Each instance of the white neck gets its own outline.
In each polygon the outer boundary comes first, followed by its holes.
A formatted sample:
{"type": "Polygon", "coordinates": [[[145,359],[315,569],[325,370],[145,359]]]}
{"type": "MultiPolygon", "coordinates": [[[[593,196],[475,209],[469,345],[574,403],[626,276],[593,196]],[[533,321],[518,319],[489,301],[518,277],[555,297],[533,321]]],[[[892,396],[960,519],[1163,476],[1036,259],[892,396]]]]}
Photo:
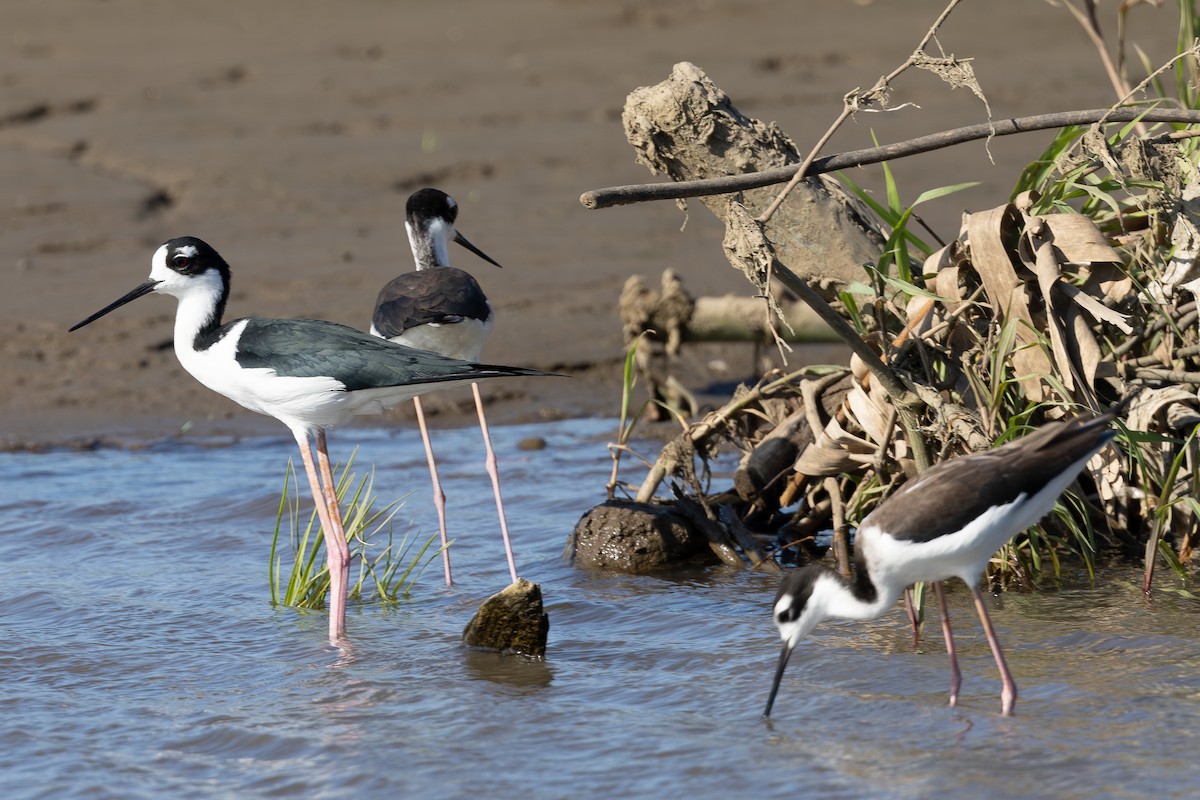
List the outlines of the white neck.
{"type": "Polygon", "coordinates": [[[174,328],[174,343],[176,352],[195,350],[195,338],[201,331],[219,321],[214,319],[223,289],[219,275],[213,270],[190,282],[187,291],[178,295],[178,304],[174,328]]]}
{"type": "Polygon", "coordinates": [[[438,219],[429,222],[425,230],[417,231],[411,222],[406,221],[405,225],[417,270],[450,266],[449,241],[454,235],[453,227],[442,220],[438,219]]]}
{"type": "Polygon", "coordinates": [[[822,617],[835,617],[858,620],[874,619],[882,615],[894,605],[904,587],[876,586],[876,593],[874,599],[865,599],[858,596],[853,589],[851,584],[833,571],[820,576],[814,584],[808,604],[814,611],[820,611],[822,617]]]}

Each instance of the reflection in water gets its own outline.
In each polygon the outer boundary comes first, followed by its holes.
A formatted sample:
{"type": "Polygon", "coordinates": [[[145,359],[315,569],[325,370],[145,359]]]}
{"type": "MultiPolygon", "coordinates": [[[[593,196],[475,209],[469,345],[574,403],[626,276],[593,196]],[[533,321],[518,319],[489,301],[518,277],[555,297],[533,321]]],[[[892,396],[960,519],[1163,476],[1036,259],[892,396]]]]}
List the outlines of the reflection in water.
{"type": "MultiPolygon", "coordinates": [[[[995,667],[978,625],[958,626],[964,680],[960,708],[946,708],[945,656],[935,619],[915,651],[901,608],[876,621],[823,624],[796,649],[771,723],[759,718],[780,644],[768,613],[775,579],[721,567],[674,578],[605,575],[572,570],[560,558],[569,531],[587,507],[600,501],[611,464],[604,446],[616,423],[576,421],[495,430],[520,573],[542,585],[551,624],[548,656],[539,662],[463,649],[460,633],[481,600],[509,583],[474,430],[438,432],[456,564],[456,586],[445,590],[435,568],[426,571],[405,604],[351,606],[348,647],[330,648],[323,615],[269,607],[266,561],[290,440],[277,437],[206,448],[172,440],[132,452],[0,454],[0,559],[6,566],[0,645],[0,789],[4,797],[167,796],[445,797],[517,794],[536,798],[689,797],[1191,797],[1200,780],[1200,604],[1165,590],[1144,602],[1132,570],[1095,588],[1081,583],[1045,593],[1006,593],[992,612],[1023,695],[1015,719],[999,718],[995,667]],[[548,442],[542,451],[519,451],[515,442],[535,432],[548,442]]],[[[375,485],[386,501],[412,491],[396,522],[437,529],[416,433],[355,429],[359,465],[376,464],[375,485]]],[[[956,619],[971,619],[971,597],[963,586],[950,585],[947,598],[956,619]]]]}
{"type": "Polygon", "coordinates": [[[544,659],[527,657],[518,655],[506,655],[463,648],[463,659],[467,675],[472,678],[517,688],[539,689],[550,686],[553,680],[553,669],[544,659]]]}

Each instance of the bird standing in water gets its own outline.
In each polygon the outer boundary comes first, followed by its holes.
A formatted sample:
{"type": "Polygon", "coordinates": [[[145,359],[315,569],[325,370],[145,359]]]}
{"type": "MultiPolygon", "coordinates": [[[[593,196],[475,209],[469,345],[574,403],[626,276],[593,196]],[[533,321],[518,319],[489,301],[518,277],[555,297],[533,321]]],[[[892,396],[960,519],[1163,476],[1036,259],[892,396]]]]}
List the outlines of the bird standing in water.
{"type": "MultiPolygon", "coordinates": [[[[449,243],[454,241],[495,266],[499,264],[468,241],[455,227],[458,211],[456,200],[438,189],[424,188],[411,195],[407,202],[405,225],[417,270],[393,278],[379,293],[372,317],[371,333],[396,343],[437,353],[446,357],[477,361],[492,329],[495,315],[482,289],[472,274],[450,266],[449,243]]],[[[496,457],[491,442],[482,399],[477,383],[471,384],[486,453],[485,467],[491,479],[510,576],[514,584],[518,577],[503,505],[496,457]]],[[[442,542],[445,585],[452,585],[444,495],[439,478],[420,397],[412,398],[425,448],[442,542]]]]}
{"type": "Polygon", "coordinates": [[[992,626],[978,582],[991,556],[1014,536],[1040,521],[1087,462],[1116,435],[1110,426],[1117,414],[1114,410],[1093,418],[1048,423],[1033,433],[997,448],[945,461],[930,468],[889,497],[860,523],[855,540],[856,577],[851,582],[822,565],[809,565],[785,577],[773,605],[773,618],[784,643],[763,717],[768,717],[791,653],[801,637],[826,618],[874,619],[890,609],[906,587],[918,581],[934,582],[951,669],[950,706],[956,705],[961,678],[941,581],[955,576],[967,583],[1002,679],[1002,714],[1011,716],[1018,693],[992,626]]]}
{"type": "Polygon", "coordinates": [[[230,291],[230,267],[210,245],[193,236],[168,240],[154,252],[149,279],[122,297],[69,329],[73,331],[152,291],[177,297],[178,302],[174,330],[174,348],[181,365],[202,384],[251,410],[273,417],[287,425],[298,443],[316,508],[324,531],[330,577],[329,637],[336,643],[344,638],[350,555],[338,505],[327,449],[326,428],[347,421],[354,415],[377,414],[422,393],[493,377],[549,374],[535,370],[475,364],[397,345],[340,324],[315,320],[248,317],[223,324],[222,319],[230,291]]]}

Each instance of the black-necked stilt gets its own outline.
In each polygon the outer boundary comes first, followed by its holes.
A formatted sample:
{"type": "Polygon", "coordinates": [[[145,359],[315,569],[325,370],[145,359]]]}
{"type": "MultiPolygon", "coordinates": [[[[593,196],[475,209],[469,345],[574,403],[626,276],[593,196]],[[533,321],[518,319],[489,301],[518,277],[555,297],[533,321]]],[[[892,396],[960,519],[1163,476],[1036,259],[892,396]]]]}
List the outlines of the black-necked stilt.
{"type": "Polygon", "coordinates": [[[785,577],[775,600],[772,614],[784,643],[763,717],[769,715],[790,655],[799,639],[825,618],[873,619],[888,611],[907,586],[919,581],[934,582],[951,669],[950,705],[955,705],[961,681],[941,580],[956,576],[969,586],[1002,679],[1002,714],[1011,715],[1018,693],[994,632],[978,582],[991,556],[1012,537],[1040,521],[1092,456],[1116,435],[1109,425],[1116,417],[1114,410],[1096,417],[1049,423],[1029,435],[995,449],[941,462],[902,487],[863,520],[855,537],[856,576],[852,583],[822,565],[811,565],[785,577]]]}
{"type": "MultiPolygon", "coordinates": [[[[454,199],[440,190],[426,187],[412,194],[407,201],[405,225],[417,270],[399,275],[383,287],[378,296],[372,318],[371,333],[396,343],[428,350],[449,357],[473,361],[478,359],[494,324],[494,313],[479,283],[467,272],[450,266],[449,241],[455,241],[495,266],[499,264],[468,241],[455,227],[458,207],[454,199]]],[[[518,577],[502,502],[496,457],[492,446],[478,384],[471,383],[486,453],[485,465],[492,483],[511,580],[515,583],[518,577]]],[[[443,548],[443,560],[446,585],[452,584],[445,511],[445,497],[440,484],[421,401],[416,397],[412,398],[426,451],[443,548]]]]}
{"type": "Polygon", "coordinates": [[[331,583],[329,633],[334,642],[344,637],[349,555],[328,457],[325,429],[357,415],[379,413],[419,394],[488,377],[549,374],[535,370],[475,364],[393,344],[337,323],[302,319],[244,318],[221,324],[230,289],[230,268],[210,245],[192,236],[168,240],[154,254],[149,279],[122,297],[71,328],[71,332],[152,291],[174,296],[178,301],[174,333],[175,352],[182,366],[204,385],[251,410],[271,416],[286,424],[296,438],[325,535],[331,583]],[[314,443],[318,457],[315,468],[311,448],[314,443]]]}

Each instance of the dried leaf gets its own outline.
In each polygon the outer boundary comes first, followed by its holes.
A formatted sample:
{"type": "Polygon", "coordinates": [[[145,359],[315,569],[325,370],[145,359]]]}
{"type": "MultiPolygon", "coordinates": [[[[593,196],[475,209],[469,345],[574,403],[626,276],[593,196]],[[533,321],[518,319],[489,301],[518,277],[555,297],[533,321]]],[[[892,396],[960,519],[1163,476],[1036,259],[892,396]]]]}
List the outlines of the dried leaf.
{"type": "Polygon", "coordinates": [[[1134,330],[1128,321],[1128,316],[1110,308],[1084,290],[1065,281],[1060,281],[1057,286],[1058,290],[1081,308],[1087,311],[1095,320],[1110,323],[1128,336],[1134,330]]]}
{"type": "Polygon", "coordinates": [[[859,384],[855,383],[851,388],[846,398],[846,403],[856,422],[863,430],[872,442],[879,444],[886,441],[890,433],[889,427],[890,409],[885,405],[881,406],[877,399],[867,394],[859,384]]]}
{"type": "Polygon", "coordinates": [[[1172,255],[1169,265],[1162,276],[1150,286],[1151,295],[1159,302],[1166,302],[1174,293],[1176,287],[1181,287],[1198,280],[1197,258],[1200,253],[1200,184],[1192,177],[1184,188],[1171,232],[1172,255]]]}
{"type": "Polygon", "coordinates": [[[1125,478],[1121,456],[1115,447],[1110,446],[1103,449],[1088,462],[1086,468],[1093,478],[1106,513],[1113,525],[1126,530],[1129,524],[1129,509],[1130,493],[1128,484],[1125,478]]]}
{"type": "Polygon", "coordinates": [[[965,221],[969,239],[971,262],[981,279],[990,303],[999,321],[1014,319],[1021,323],[1015,326],[1017,345],[1012,355],[1014,369],[1018,376],[1026,379],[1019,383],[1028,400],[1039,402],[1047,396],[1048,385],[1044,377],[1053,373],[1053,363],[1040,345],[1037,333],[1043,327],[1034,320],[1023,283],[1018,277],[1005,241],[1015,241],[1017,221],[1015,209],[1006,204],[991,210],[967,215],[965,221]]]}
{"type": "Polygon", "coordinates": [[[1181,386],[1176,385],[1159,388],[1149,388],[1141,390],[1130,404],[1126,421],[1127,427],[1134,430],[1148,432],[1156,428],[1160,430],[1168,429],[1169,425],[1167,410],[1172,406],[1178,404],[1195,409],[1200,409],[1200,404],[1196,392],[1188,390],[1181,386]]]}
{"type": "Polygon", "coordinates": [[[955,311],[964,298],[959,285],[959,273],[965,258],[962,244],[958,239],[931,254],[924,262],[923,271],[926,275],[934,275],[934,292],[939,296],[949,301],[946,305],[949,310],[955,311]]]}
{"type": "Polygon", "coordinates": [[[1043,240],[1035,248],[1035,266],[1038,283],[1047,313],[1047,325],[1053,356],[1058,367],[1059,375],[1068,391],[1075,392],[1077,370],[1068,347],[1063,327],[1063,320],[1054,309],[1052,293],[1055,284],[1061,276],[1061,269],[1049,240],[1043,240]]]}
{"type": "Polygon", "coordinates": [[[1120,263],[1122,259],[1119,253],[1110,245],[1092,219],[1081,214],[1071,214],[1061,213],[1047,215],[1037,218],[1043,221],[1048,232],[1053,245],[1061,253],[1058,260],[1064,263],[1082,264],[1101,263],[1120,263]]]}
{"type": "Polygon", "coordinates": [[[815,442],[804,449],[797,458],[794,468],[797,473],[809,476],[833,476],[848,472],[857,472],[874,461],[876,446],[848,432],[839,424],[836,418],[832,418],[818,435],[815,442]]]}

